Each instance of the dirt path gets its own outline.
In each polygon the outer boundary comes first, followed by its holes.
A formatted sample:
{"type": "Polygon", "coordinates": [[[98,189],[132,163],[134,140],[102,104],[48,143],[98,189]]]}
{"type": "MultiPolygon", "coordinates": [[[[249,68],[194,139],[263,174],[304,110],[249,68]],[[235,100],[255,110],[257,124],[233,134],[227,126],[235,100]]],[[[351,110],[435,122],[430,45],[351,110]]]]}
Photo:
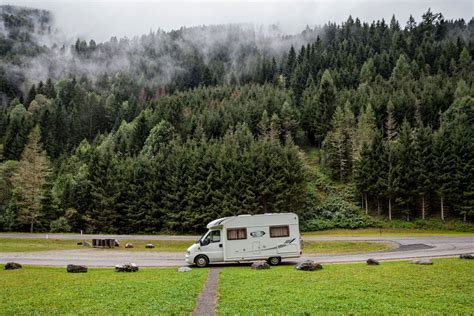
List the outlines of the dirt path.
{"type": "Polygon", "coordinates": [[[208,316],[215,315],[216,304],[217,300],[217,294],[218,278],[219,268],[215,267],[209,269],[208,277],[203,289],[198,298],[196,307],[192,315],[195,316],[208,316]]]}

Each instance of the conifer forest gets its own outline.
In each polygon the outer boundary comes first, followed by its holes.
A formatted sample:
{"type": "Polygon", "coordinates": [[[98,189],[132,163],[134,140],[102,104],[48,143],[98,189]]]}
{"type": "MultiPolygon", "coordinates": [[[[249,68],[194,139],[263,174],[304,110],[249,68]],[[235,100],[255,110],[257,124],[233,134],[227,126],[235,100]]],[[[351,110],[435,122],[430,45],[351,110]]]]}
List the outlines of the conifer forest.
{"type": "Polygon", "coordinates": [[[5,5],[0,7],[0,231],[119,233],[200,232],[210,220],[226,216],[275,212],[296,212],[304,230],[370,227],[377,221],[438,219],[474,222],[474,19],[445,19],[442,13],[428,10],[420,17],[395,17],[366,23],[351,15],[342,23],[331,22],[290,35],[242,24],[233,24],[185,27],[171,31],[157,30],[131,38],[111,38],[103,43],[90,38],[65,39],[56,28],[51,13],[44,10],[5,5]]]}

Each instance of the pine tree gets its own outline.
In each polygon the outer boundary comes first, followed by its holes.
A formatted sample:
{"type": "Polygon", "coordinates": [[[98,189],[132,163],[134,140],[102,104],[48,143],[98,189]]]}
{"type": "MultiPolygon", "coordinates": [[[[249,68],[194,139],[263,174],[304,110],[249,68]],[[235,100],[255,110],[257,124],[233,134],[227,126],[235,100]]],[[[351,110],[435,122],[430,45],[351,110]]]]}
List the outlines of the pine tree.
{"type": "Polygon", "coordinates": [[[392,101],[390,99],[387,106],[387,118],[385,126],[388,141],[394,141],[396,138],[398,133],[397,130],[397,124],[395,114],[395,109],[392,101]]]}
{"type": "Polygon", "coordinates": [[[16,204],[20,206],[20,210],[18,220],[22,223],[30,225],[30,232],[33,232],[35,223],[38,223],[41,217],[42,200],[44,197],[44,187],[48,176],[50,172],[50,163],[45,151],[42,148],[40,141],[40,130],[37,125],[29,134],[27,144],[22,154],[17,168],[13,176],[13,183],[16,200],[16,204]]]}
{"type": "Polygon", "coordinates": [[[353,144],[353,155],[354,159],[358,159],[363,145],[365,143],[370,146],[376,132],[376,125],[375,116],[372,107],[370,103],[368,103],[364,111],[361,111],[357,121],[357,130],[356,128],[353,144]]]}
{"type": "Polygon", "coordinates": [[[433,183],[432,175],[433,169],[432,162],[433,158],[432,151],[432,133],[431,128],[422,126],[415,129],[414,142],[414,157],[413,161],[414,167],[414,171],[416,178],[416,189],[419,196],[421,197],[422,219],[426,219],[426,209],[427,196],[432,189],[432,181],[433,183]]]}
{"type": "Polygon", "coordinates": [[[258,131],[262,138],[263,138],[267,137],[270,129],[270,120],[268,116],[268,113],[265,109],[262,113],[261,119],[257,125],[258,131]]]}
{"type": "Polygon", "coordinates": [[[30,89],[27,95],[26,102],[26,107],[29,107],[30,103],[34,100],[37,93],[35,84],[33,84],[30,89]]]}
{"type": "Polygon", "coordinates": [[[405,119],[402,124],[398,141],[399,149],[398,156],[399,178],[400,188],[398,198],[399,203],[403,206],[404,211],[408,221],[410,217],[410,213],[412,197],[416,190],[416,185],[415,181],[416,175],[414,174],[415,170],[413,161],[415,156],[413,146],[413,142],[412,131],[407,119],[405,119]]]}
{"type": "Polygon", "coordinates": [[[318,118],[320,114],[320,105],[317,99],[317,88],[315,84],[313,79],[309,76],[305,91],[303,93],[302,115],[301,120],[302,126],[311,144],[315,144],[316,142],[315,136],[318,124],[319,124],[318,118]]]}
{"type": "Polygon", "coordinates": [[[324,139],[329,131],[331,126],[330,123],[334,112],[336,108],[335,104],[336,94],[336,89],[332,78],[329,70],[326,70],[322,76],[320,85],[318,90],[317,99],[318,109],[316,117],[315,139],[317,144],[321,144],[324,139]]]}
{"type": "Polygon", "coordinates": [[[465,46],[459,56],[459,66],[460,72],[459,70],[460,75],[464,77],[465,79],[472,80],[472,76],[473,66],[472,58],[468,50],[465,46]],[[470,78],[468,77],[471,76],[470,78]]]}
{"type": "Polygon", "coordinates": [[[146,156],[150,157],[156,155],[162,147],[168,143],[174,136],[174,129],[172,125],[166,121],[162,120],[159,124],[155,125],[151,130],[145,142],[141,153],[146,156]]]}
{"type": "Polygon", "coordinates": [[[473,203],[473,196],[472,192],[474,187],[473,181],[474,177],[474,145],[473,141],[474,137],[474,122],[469,124],[469,119],[466,113],[460,113],[455,115],[451,139],[452,149],[456,167],[454,177],[453,184],[457,185],[453,193],[452,203],[466,222],[467,216],[474,213],[474,209],[468,209],[473,203]]]}
{"type": "Polygon", "coordinates": [[[368,214],[368,196],[370,187],[370,183],[368,175],[372,173],[371,164],[371,153],[369,145],[367,143],[363,143],[359,156],[355,162],[354,169],[354,179],[358,192],[360,192],[362,197],[361,207],[365,209],[368,214]]]}
{"type": "Polygon", "coordinates": [[[372,81],[375,76],[375,72],[374,59],[370,58],[366,61],[365,61],[360,71],[359,80],[360,83],[368,83],[372,81]]]}
{"type": "Polygon", "coordinates": [[[11,111],[8,117],[9,122],[4,139],[4,156],[6,160],[11,159],[15,160],[19,159],[24,147],[27,140],[28,133],[30,128],[31,114],[27,112],[22,104],[16,104],[11,111]]]}
{"type": "Polygon", "coordinates": [[[291,46],[288,56],[286,64],[284,71],[285,78],[287,83],[290,83],[291,81],[292,75],[294,71],[294,69],[296,65],[296,52],[293,46],[291,46]]]}
{"type": "Polygon", "coordinates": [[[400,179],[399,174],[400,167],[398,163],[398,144],[395,142],[387,142],[385,146],[386,154],[388,158],[387,169],[386,191],[386,195],[388,199],[388,212],[389,220],[392,220],[392,207],[394,198],[398,195],[400,183],[400,179]]]}
{"type": "Polygon", "coordinates": [[[435,189],[439,196],[440,202],[441,220],[445,221],[445,213],[446,201],[450,196],[455,186],[453,185],[455,172],[455,158],[453,155],[451,140],[447,131],[447,127],[444,121],[434,135],[434,144],[433,148],[434,156],[433,162],[434,166],[435,189]]]}
{"type": "Polygon", "coordinates": [[[377,213],[380,217],[381,213],[381,202],[386,195],[387,189],[387,172],[388,166],[387,162],[388,158],[383,138],[380,132],[377,132],[374,136],[372,143],[371,141],[370,164],[369,163],[370,169],[366,176],[368,177],[369,186],[369,190],[372,195],[376,200],[377,204],[377,213]]]}

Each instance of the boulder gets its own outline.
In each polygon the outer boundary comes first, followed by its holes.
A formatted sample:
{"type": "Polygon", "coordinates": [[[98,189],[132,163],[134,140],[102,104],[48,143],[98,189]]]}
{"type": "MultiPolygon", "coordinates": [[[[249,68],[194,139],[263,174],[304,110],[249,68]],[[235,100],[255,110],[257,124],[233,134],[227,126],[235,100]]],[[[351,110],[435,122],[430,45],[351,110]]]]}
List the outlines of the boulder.
{"type": "Polygon", "coordinates": [[[295,266],[295,269],[305,271],[309,271],[320,270],[323,268],[322,265],[311,260],[307,260],[300,263],[295,266]]]}
{"type": "Polygon", "coordinates": [[[419,259],[421,260],[416,260],[412,261],[413,264],[426,265],[432,265],[433,263],[431,259],[419,259]]]}
{"type": "Polygon", "coordinates": [[[458,257],[461,259],[474,259],[474,256],[471,254],[462,254],[458,257]]]}
{"type": "Polygon", "coordinates": [[[83,244],[82,245],[85,247],[92,247],[91,243],[90,243],[86,241],[85,241],[81,243],[83,244]]]}
{"type": "Polygon", "coordinates": [[[176,270],[179,272],[188,272],[192,271],[192,269],[188,267],[180,267],[176,270]]]}
{"type": "Polygon", "coordinates": [[[68,266],[67,264],[67,272],[72,273],[86,273],[88,270],[88,268],[84,266],[78,265],[69,264],[68,266]]]}
{"type": "Polygon", "coordinates": [[[365,262],[369,265],[378,265],[380,264],[379,261],[376,260],[372,258],[370,258],[365,262]]]}
{"type": "Polygon", "coordinates": [[[258,262],[253,262],[251,266],[252,269],[258,269],[256,270],[265,269],[270,269],[270,265],[265,261],[256,261],[258,262]]]}
{"type": "Polygon", "coordinates": [[[118,272],[136,272],[140,269],[139,268],[136,264],[132,263],[128,263],[130,264],[116,265],[115,267],[115,271],[118,272]]]}
{"type": "Polygon", "coordinates": [[[6,270],[10,270],[21,269],[22,267],[22,265],[18,263],[13,262],[9,262],[5,264],[4,269],[6,270]]]}
{"type": "Polygon", "coordinates": [[[155,245],[153,244],[146,244],[145,248],[149,248],[150,249],[155,248],[155,245]]]}
{"type": "Polygon", "coordinates": [[[120,247],[119,241],[116,239],[114,241],[114,246],[116,247],[120,247]]]}
{"type": "Polygon", "coordinates": [[[131,243],[126,243],[125,248],[134,248],[134,245],[131,243]]]}

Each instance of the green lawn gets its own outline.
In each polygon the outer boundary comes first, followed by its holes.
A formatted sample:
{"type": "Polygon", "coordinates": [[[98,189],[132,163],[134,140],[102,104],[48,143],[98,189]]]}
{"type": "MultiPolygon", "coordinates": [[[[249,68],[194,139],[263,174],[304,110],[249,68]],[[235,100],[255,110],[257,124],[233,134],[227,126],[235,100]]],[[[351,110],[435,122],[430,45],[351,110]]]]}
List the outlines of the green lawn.
{"type": "Polygon", "coordinates": [[[305,236],[359,236],[364,237],[375,236],[460,236],[467,235],[471,236],[474,235],[474,232],[463,232],[459,231],[439,230],[425,229],[405,228],[362,228],[358,229],[337,229],[320,231],[308,232],[303,232],[302,235],[305,236]]]}
{"type": "Polygon", "coordinates": [[[433,266],[414,265],[407,262],[384,262],[379,266],[368,266],[364,264],[349,264],[325,265],[323,270],[311,272],[297,271],[293,267],[285,266],[256,271],[246,267],[228,268],[220,270],[219,289],[218,314],[263,315],[267,314],[280,315],[299,315],[335,313],[340,314],[430,314],[434,313],[447,314],[474,314],[474,261],[455,259],[436,259],[433,266]]]}
{"type": "Polygon", "coordinates": [[[306,254],[310,253],[321,254],[346,254],[363,253],[381,251],[392,249],[395,247],[394,245],[389,243],[375,242],[365,242],[339,241],[303,241],[303,253],[306,254]]]}
{"type": "MultiPolygon", "coordinates": [[[[351,242],[329,241],[304,241],[303,248],[304,253],[333,254],[361,253],[379,251],[391,249],[393,246],[390,244],[374,242],[351,242]]],[[[82,246],[77,245],[78,240],[39,239],[27,239],[5,238],[0,238],[0,252],[25,252],[38,251],[59,250],[82,249],[87,249],[82,246]]],[[[169,252],[184,252],[192,243],[192,241],[173,240],[161,241],[148,241],[140,240],[130,241],[120,240],[120,247],[105,250],[110,251],[115,251],[119,250],[134,251],[169,252]],[[133,242],[134,248],[125,249],[124,247],[127,242],[133,242]],[[148,243],[152,243],[157,247],[153,249],[146,249],[145,246],[148,243]]]]}
{"type": "Polygon", "coordinates": [[[143,269],[135,273],[117,273],[111,269],[90,269],[88,273],[73,274],[67,273],[65,268],[26,267],[20,270],[6,271],[0,269],[0,315],[15,315],[90,314],[96,315],[101,314],[113,315],[130,314],[175,314],[188,315],[193,311],[197,296],[201,290],[209,269],[195,269],[187,273],[179,273],[173,269],[143,269]]]}
{"type": "MultiPolygon", "coordinates": [[[[0,252],[27,252],[36,251],[59,250],[82,249],[88,249],[82,246],[76,244],[80,240],[63,240],[50,238],[50,239],[41,238],[35,239],[0,238],[0,252]]],[[[184,252],[192,243],[192,241],[173,240],[161,241],[131,240],[119,240],[121,246],[109,250],[145,251],[184,252]],[[127,249],[124,247],[127,242],[132,242],[135,248],[129,248],[127,249]],[[156,247],[152,249],[146,249],[145,245],[152,242],[156,247]]]]}

